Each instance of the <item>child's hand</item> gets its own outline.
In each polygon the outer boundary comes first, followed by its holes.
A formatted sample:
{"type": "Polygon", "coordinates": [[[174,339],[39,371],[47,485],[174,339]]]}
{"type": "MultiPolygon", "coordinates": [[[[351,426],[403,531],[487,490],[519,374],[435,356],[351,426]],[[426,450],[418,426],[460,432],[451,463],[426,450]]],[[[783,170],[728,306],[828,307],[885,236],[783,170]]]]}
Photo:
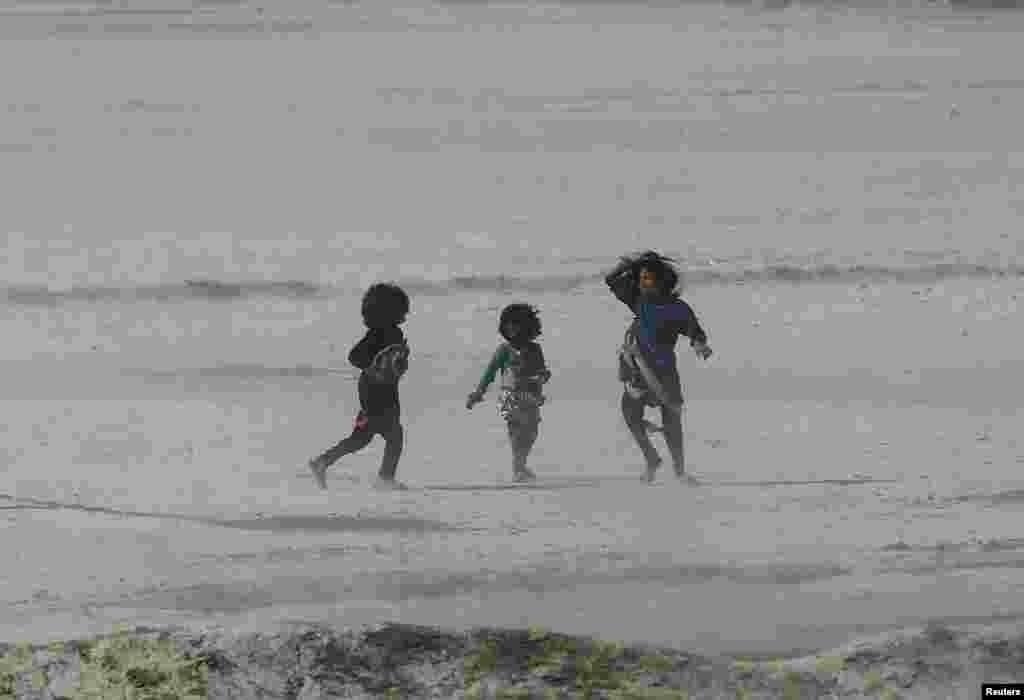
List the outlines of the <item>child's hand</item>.
{"type": "Polygon", "coordinates": [[[474,391],[467,397],[466,406],[466,410],[471,410],[476,404],[480,403],[483,399],[483,395],[478,391],[474,391]]]}
{"type": "Polygon", "coordinates": [[[698,343],[693,346],[695,352],[701,359],[706,360],[710,358],[712,354],[711,348],[706,344],[702,343],[698,343]]]}

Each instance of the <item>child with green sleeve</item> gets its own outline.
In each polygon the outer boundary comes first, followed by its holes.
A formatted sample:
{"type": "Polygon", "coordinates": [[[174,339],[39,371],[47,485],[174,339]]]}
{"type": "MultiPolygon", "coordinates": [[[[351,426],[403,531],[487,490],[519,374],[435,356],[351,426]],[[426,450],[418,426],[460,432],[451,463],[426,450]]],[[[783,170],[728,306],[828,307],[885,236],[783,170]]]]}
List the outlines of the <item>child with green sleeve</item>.
{"type": "Polygon", "coordinates": [[[538,436],[540,419],[540,406],[546,402],[541,388],[551,378],[541,347],[535,340],[541,335],[541,325],[536,309],[526,304],[511,304],[502,311],[499,322],[499,333],[506,340],[497,349],[475,391],[467,397],[466,408],[471,409],[480,401],[500,371],[501,377],[501,394],[499,398],[499,413],[506,421],[513,454],[514,478],[517,482],[536,479],[533,472],[526,467],[527,460],[538,436]]]}

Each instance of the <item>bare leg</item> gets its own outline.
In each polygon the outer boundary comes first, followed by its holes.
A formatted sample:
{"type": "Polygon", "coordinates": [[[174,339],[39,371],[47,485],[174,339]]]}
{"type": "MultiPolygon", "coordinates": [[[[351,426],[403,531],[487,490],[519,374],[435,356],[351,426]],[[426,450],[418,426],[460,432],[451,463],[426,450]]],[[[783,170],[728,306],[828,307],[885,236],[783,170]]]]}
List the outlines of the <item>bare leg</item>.
{"type": "Polygon", "coordinates": [[[364,421],[360,426],[357,422],[357,426],[348,437],[342,440],[333,447],[309,462],[309,467],[320,489],[326,489],[326,470],[342,457],[364,448],[371,442],[373,434],[364,421]]]}
{"type": "Polygon", "coordinates": [[[661,459],[653,445],[648,434],[644,419],[645,404],[641,400],[635,399],[624,391],[621,401],[621,409],[626,424],[643,454],[647,463],[647,476],[649,480],[653,478],[654,474],[661,462],[661,459]]]}
{"type": "Polygon", "coordinates": [[[398,462],[403,451],[404,443],[404,429],[400,422],[396,421],[393,425],[388,428],[382,435],[385,441],[385,449],[379,474],[380,479],[386,481],[395,481],[398,462]]]}
{"type": "Polygon", "coordinates": [[[685,462],[684,435],[682,425],[682,414],[681,407],[663,407],[661,409],[665,437],[672,457],[674,469],[677,477],[690,484],[694,485],[698,483],[695,477],[686,473],[685,462]]]}
{"type": "Polygon", "coordinates": [[[320,458],[327,468],[331,466],[342,457],[360,450],[366,447],[372,441],[373,433],[366,429],[360,430],[353,430],[351,435],[338,443],[327,451],[320,458]]]}
{"type": "Polygon", "coordinates": [[[514,459],[514,472],[516,476],[533,477],[533,473],[526,466],[529,455],[537,439],[539,431],[539,420],[533,418],[522,421],[508,421],[507,426],[514,459]]]}
{"type": "Polygon", "coordinates": [[[663,406],[660,408],[665,438],[677,475],[681,475],[685,470],[685,461],[681,414],[680,410],[667,406],[663,406]]]}

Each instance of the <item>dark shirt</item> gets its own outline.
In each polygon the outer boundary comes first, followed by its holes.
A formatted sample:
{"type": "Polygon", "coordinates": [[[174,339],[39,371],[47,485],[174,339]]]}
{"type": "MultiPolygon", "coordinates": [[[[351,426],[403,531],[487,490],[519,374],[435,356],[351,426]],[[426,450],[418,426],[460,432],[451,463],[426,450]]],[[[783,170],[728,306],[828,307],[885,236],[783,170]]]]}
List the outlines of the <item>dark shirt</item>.
{"type": "MultiPolygon", "coordinates": [[[[370,417],[381,417],[396,418],[400,413],[400,405],[397,384],[390,384],[375,382],[363,371],[360,375],[358,383],[358,393],[362,412],[370,417]]],[[[364,370],[370,366],[377,354],[388,346],[405,342],[404,334],[398,326],[369,329],[364,336],[352,349],[349,354],[349,362],[360,370],[364,370]]]]}
{"type": "Polygon", "coordinates": [[[640,292],[631,276],[628,272],[611,273],[605,281],[615,296],[633,312],[636,318],[634,322],[641,350],[651,360],[653,372],[661,376],[670,377],[677,381],[675,347],[679,336],[687,336],[693,345],[707,343],[707,336],[691,307],[676,295],[647,295],[640,292]]]}

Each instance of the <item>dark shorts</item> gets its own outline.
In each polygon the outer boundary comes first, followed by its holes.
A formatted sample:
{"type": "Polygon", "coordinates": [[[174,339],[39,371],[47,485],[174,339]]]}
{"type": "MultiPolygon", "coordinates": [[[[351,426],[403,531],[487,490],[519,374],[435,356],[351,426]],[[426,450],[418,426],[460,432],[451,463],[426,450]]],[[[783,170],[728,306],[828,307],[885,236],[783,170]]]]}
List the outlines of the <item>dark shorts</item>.
{"type": "Polygon", "coordinates": [[[400,414],[385,414],[372,416],[361,410],[354,419],[353,426],[353,432],[369,432],[372,434],[383,434],[392,430],[396,425],[400,424],[400,414]]]}

